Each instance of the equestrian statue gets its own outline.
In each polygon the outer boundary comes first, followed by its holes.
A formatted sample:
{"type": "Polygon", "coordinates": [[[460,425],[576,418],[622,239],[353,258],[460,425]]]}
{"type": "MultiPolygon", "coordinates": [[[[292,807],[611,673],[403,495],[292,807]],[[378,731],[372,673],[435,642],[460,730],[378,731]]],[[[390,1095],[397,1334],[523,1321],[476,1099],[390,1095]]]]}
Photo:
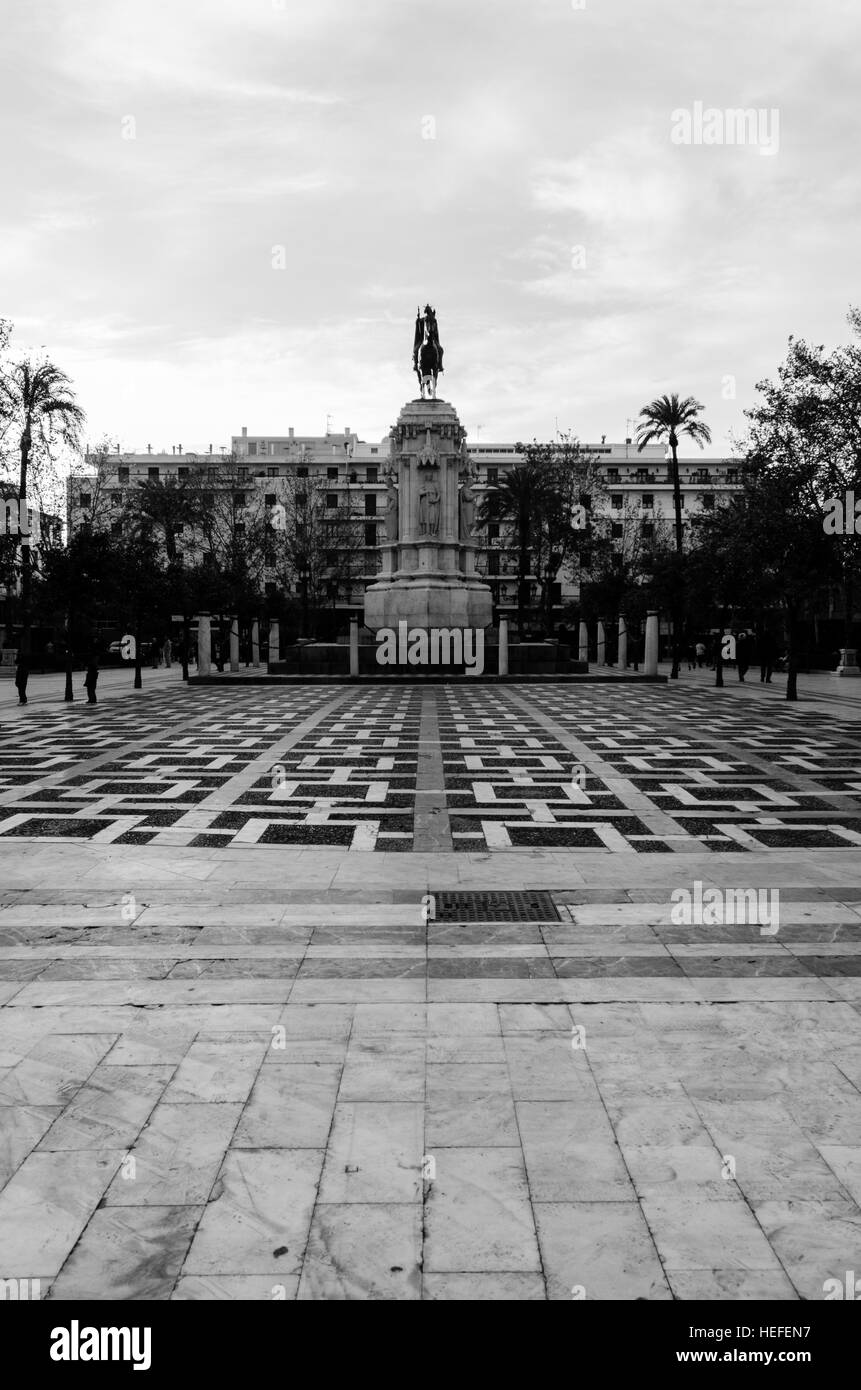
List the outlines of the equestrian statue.
{"type": "Polygon", "coordinates": [[[413,366],[419,381],[422,399],[436,399],[437,375],[443,371],[443,350],[440,344],[438,327],[435,311],[430,305],[426,305],[423,313],[418,309],[415,327],[413,357],[413,366]]]}

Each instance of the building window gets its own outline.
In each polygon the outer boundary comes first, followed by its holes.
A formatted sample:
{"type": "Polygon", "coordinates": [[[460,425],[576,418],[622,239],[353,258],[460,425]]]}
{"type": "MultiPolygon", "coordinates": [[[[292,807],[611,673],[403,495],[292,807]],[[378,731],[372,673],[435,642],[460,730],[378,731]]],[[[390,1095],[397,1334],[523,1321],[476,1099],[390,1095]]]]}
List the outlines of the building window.
{"type": "Polygon", "coordinates": [[[364,501],[364,511],[366,516],[375,516],[377,511],[377,498],[375,493],[365,494],[364,501]]]}
{"type": "Polygon", "coordinates": [[[643,509],[650,509],[654,507],[654,495],[652,494],[643,493],[641,500],[643,509]]]}
{"type": "Polygon", "coordinates": [[[378,447],[372,446],[370,451],[372,455],[377,455],[378,453],[378,447]]]}
{"type": "Polygon", "coordinates": [[[118,466],[118,481],[121,483],[129,483],[129,470],[128,466],[118,466]]]}
{"type": "Polygon", "coordinates": [[[704,494],[702,500],[703,510],[714,510],[715,498],[714,494],[704,494]]]}
{"type": "Polygon", "coordinates": [[[377,543],[377,537],[376,533],[377,529],[375,523],[367,523],[365,526],[365,547],[375,547],[377,543]]]}
{"type": "Polygon", "coordinates": [[[338,505],[338,495],[334,492],[326,492],[326,505],[327,509],[336,509],[338,505]]]}
{"type": "Polygon", "coordinates": [[[608,468],[607,473],[607,477],[608,481],[614,483],[619,481],[619,469],[614,467],[615,468],[608,468]]]}
{"type": "Polygon", "coordinates": [[[116,505],[120,505],[123,499],[123,495],[121,491],[115,491],[111,493],[111,500],[112,504],[116,505]]]}
{"type": "Polygon", "coordinates": [[[329,466],[327,469],[327,478],[330,480],[337,480],[338,476],[338,470],[337,466],[329,466]]]}
{"type": "Polygon", "coordinates": [[[148,467],[148,478],[151,480],[159,480],[159,470],[158,466],[148,467]]]}
{"type": "Polygon", "coordinates": [[[642,525],[641,532],[643,539],[651,539],[654,534],[654,525],[650,522],[643,522],[642,525]]]}
{"type": "Polygon", "coordinates": [[[276,505],[277,499],[276,494],[272,493],[266,493],[264,500],[266,506],[272,506],[276,505]]]}
{"type": "Polygon", "coordinates": [[[366,479],[368,483],[378,483],[378,466],[369,466],[366,471],[366,479]]]}
{"type": "Polygon", "coordinates": [[[297,478],[308,478],[308,468],[305,466],[301,466],[296,468],[296,474],[297,478]]]}
{"type": "Polygon", "coordinates": [[[499,499],[498,494],[492,494],[487,497],[487,513],[488,517],[495,518],[499,516],[499,499]]]}
{"type": "Polygon", "coordinates": [[[623,525],[619,522],[614,522],[611,526],[611,534],[613,539],[621,539],[623,535],[623,525]]]}
{"type": "Polygon", "coordinates": [[[500,527],[498,523],[490,523],[487,528],[487,532],[488,540],[492,541],[494,540],[498,540],[500,536],[500,527]]]}
{"type": "Polygon", "coordinates": [[[184,478],[188,477],[190,472],[189,468],[184,466],[180,466],[177,471],[179,478],[184,478]]]}
{"type": "Polygon", "coordinates": [[[80,501],[79,503],[81,507],[90,507],[92,500],[91,493],[80,493],[80,501]]]}
{"type": "Polygon", "coordinates": [[[246,496],[244,492],[235,492],[233,495],[233,503],[235,508],[241,508],[245,506],[246,500],[246,496]]]}
{"type": "Polygon", "coordinates": [[[267,476],[270,478],[277,478],[279,475],[279,469],[275,466],[271,466],[267,468],[267,476]]]}
{"type": "Polygon", "coordinates": [[[500,557],[498,552],[491,552],[488,556],[488,573],[491,575],[499,575],[500,571],[500,557]]]}
{"type": "Polygon", "coordinates": [[[738,469],[728,469],[726,475],[726,481],[730,484],[736,484],[738,481],[738,469]]]}
{"type": "Polygon", "coordinates": [[[498,467],[494,466],[488,466],[487,471],[487,480],[488,484],[496,484],[498,481],[498,467]]]}
{"type": "Polygon", "coordinates": [[[623,506],[623,496],[620,494],[611,494],[611,505],[614,510],[621,510],[623,506]]]}
{"type": "Polygon", "coordinates": [[[248,442],[248,457],[257,457],[257,442],[248,442]]]}

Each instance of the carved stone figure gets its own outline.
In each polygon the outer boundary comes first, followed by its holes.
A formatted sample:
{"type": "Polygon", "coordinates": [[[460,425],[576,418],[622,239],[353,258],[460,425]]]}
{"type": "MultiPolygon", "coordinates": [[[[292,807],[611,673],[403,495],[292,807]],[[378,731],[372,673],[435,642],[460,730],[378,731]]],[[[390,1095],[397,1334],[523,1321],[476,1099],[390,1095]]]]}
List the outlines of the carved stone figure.
{"type": "Polygon", "coordinates": [[[399,503],[398,490],[395,484],[393,472],[390,468],[386,476],[386,485],[385,530],[387,543],[396,544],[399,538],[399,503]]]}
{"type": "Polygon", "coordinates": [[[419,494],[419,518],[421,535],[434,536],[438,534],[439,526],[440,496],[439,490],[434,482],[430,480],[424,484],[419,494]]]}
{"type": "Polygon", "coordinates": [[[472,540],[475,522],[475,496],[472,486],[472,477],[468,472],[459,493],[459,539],[462,544],[468,543],[472,540]]]}

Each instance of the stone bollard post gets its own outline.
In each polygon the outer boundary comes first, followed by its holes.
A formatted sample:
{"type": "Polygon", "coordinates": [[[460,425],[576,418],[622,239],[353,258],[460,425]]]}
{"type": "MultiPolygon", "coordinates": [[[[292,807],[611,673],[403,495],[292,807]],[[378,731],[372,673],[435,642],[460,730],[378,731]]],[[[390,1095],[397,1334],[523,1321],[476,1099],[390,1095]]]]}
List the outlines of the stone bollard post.
{"type": "Polygon", "coordinates": [[[645,639],[644,670],[646,675],[656,675],[658,668],[659,636],[658,615],[656,611],[650,610],[647,615],[645,639]]]}
{"type": "Polygon", "coordinates": [[[359,677],[359,636],[358,621],[357,617],[353,616],[350,618],[349,639],[349,668],[351,677],[359,677]]]}
{"type": "Polygon", "coordinates": [[[197,651],[197,674],[201,676],[209,676],[211,672],[211,618],[209,612],[203,612],[198,615],[197,651]]]}
{"type": "Polygon", "coordinates": [[[588,630],[586,622],[581,620],[579,624],[579,661],[588,663],[588,630]]]}
{"type": "Polygon", "coordinates": [[[239,622],[238,615],[233,615],[230,620],[230,634],[229,639],[230,661],[229,663],[231,672],[238,672],[239,668],[239,622]]]}
{"type": "Polygon", "coordinates": [[[627,645],[628,639],[626,621],[624,614],[620,614],[618,618],[618,667],[620,671],[624,671],[627,667],[628,662],[627,655],[627,645]]]}
{"type": "Polygon", "coordinates": [[[500,617],[499,622],[498,673],[502,677],[509,674],[509,621],[507,617],[500,617]]]}
{"type": "Polygon", "coordinates": [[[251,636],[252,648],[252,666],[259,669],[260,663],[259,619],[255,618],[252,624],[252,632],[251,636]]]}

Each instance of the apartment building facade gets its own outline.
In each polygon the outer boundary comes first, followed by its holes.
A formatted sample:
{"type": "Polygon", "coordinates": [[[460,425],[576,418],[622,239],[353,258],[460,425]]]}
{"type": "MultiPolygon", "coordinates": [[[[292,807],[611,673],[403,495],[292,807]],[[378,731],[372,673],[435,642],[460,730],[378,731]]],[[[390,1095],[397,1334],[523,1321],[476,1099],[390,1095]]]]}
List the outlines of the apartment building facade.
{"type": "MultiPolygon", "coordinates": [[[[119,453],[102,462],[99,476],[85,473],[69,480],[68,519],[71,531],[88,519],[93,524],[117,527],[124,502],[139,483],[195,477],[205,486],[239,488],[238,499],[247,508],[275,509],[287,490],[307,478],[324,491],[326,508],[353,518],[356,552],[347,584],[341,584],[331,603],[345,616],[362,612],[364,588],[377,576],[385,506],[385,474],[389,459],[389,438],[369,443],[349,429],[317,435],[299,435],[290,427],[286,433],[256,435],[243,428],[225,448],[197,453],[175,446],[168,452],[119,453]]],[[[633,525],[647,543],[656,532],[673,526],[673,480],[664,445],[649,445],[640,453],[632,440],[608,443],[604,437],[599,444],[581,443],[582,451],[595,457],[604,491],[595,506],[609,517],[611,536],[620,543],[633,525]]],[[[505,520],[492,520],[493,493],[506,471],[523,460],[515,443],[474,442],[468,449],[477,473],[477,496],[489,495],[491,512],[477,557],[477,569],[493,591],[495,611],[503,614],[516,608],[516,561],[505,520]]],[[[740,472],[735,461],[684,457],[679,462],[684,526],[697,514],[712,509],[740,487],[740,472]]],[[[577,580],[560,571],[553,603],[564,605],[578,598],[577,580]]],[[[192,553],[197,543],[193,537],[178,535],[178,553],[192,553]]],[[[293,596],[301,593],[302,576],[291,576],[285,586],[293,596]]],[[[267,589],[276,590],[276,576],[267,573],[267,589]]]]}

